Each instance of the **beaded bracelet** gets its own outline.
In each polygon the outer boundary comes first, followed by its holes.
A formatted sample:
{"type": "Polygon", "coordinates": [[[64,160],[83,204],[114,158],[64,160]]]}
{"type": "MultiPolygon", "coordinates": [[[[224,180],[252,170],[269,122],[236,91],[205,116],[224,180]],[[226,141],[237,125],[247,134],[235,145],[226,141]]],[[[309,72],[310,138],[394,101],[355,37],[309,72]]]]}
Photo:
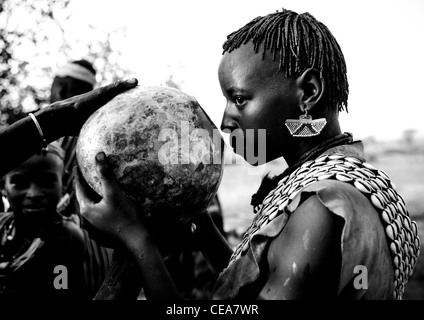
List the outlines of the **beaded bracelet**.
{"type": "Polygon", "coordinates": [[[29,113],[29,115],[33,121],[37,129],[42,140],[45,145],[46,146],[42,149],[48,150],[48,145],[47,141],[44,136],[43,132],[34,114],[33,113],[29,113]]]}

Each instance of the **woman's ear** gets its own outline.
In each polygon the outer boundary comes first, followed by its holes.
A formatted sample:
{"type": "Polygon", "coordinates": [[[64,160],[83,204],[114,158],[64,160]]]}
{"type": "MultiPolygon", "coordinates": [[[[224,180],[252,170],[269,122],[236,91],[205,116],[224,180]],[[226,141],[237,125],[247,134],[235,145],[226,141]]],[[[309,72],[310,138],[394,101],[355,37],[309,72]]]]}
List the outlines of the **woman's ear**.
{"type": "Polygon", "coordinates": [[[325,87],[325,82],[320,73],[316,69],[312,68],[307,68],[297,79],[298,86],[301,91],[300,103],[301,101],[301,110],[304,111],[305,107],[308,106],[308,111],[312,110],[322,99],[324,95],[325,87]]]}

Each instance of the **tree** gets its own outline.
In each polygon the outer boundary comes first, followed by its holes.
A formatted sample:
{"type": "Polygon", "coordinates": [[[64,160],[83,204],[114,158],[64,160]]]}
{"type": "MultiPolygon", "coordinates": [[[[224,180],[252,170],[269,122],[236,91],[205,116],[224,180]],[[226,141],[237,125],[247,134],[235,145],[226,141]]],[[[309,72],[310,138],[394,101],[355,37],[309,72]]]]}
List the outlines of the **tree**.
{"type": "Polygon", "coordinates": [[[97,72],[98,85],[109,83],[130,73],[119,65],[120,51],[113,47],[113,38],[125,36],[125,28],[108,31],[99,30],[90,25],[85,26],[91,36],[89,40],[73,39],[69,29],[69,22],[72,16],[69,7],[71,0],[0,0],[0,129],[22,117],[26,111],[34,110],[42,107],[48,103],[54,69],[73,59],[83,58],[92,62],[97,72]]]}

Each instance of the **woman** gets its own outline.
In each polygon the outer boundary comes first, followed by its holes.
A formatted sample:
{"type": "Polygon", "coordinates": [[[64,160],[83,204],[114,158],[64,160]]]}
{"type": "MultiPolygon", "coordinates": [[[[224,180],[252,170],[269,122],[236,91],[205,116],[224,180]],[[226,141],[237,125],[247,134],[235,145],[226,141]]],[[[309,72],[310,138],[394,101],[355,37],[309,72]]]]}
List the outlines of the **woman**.
{"type": "MultiPolygon", "coordinates": [[[[194,238],[202,247],[202,251],[220,274],[215,286],[213,299],[302,299],[307,298],[338,299],[401,299],[406,284],[419,254],[419,243],[416,224],[411,221],[402,199],[393,188],[387,174],[365,163],[362,142],[354,141],[351,134],[341,132],[337,114],[347,108],[348,87],[345,62],[339,45],[328,29],[308,13],[298,15],[292,11],[285,10],[254,19],[228,37],[218,72],[221,88],[227,103],[220,129],[244,134],[244,148],[233,147],[236,151],[251,148],[258,151],[259,135],[246,135],[247,129],[266,129],[266,162],[283,157],[289,166],[282,174],[273,178],[265,178],[258,193],[252,197],[255,215],[252,224],[234,254],[214,230],[206,214],[195,220],[194,238]]],[[[141,280],[148,300],[178,298],[175,287],[163,264],[160,251],[152,229],[152,223],[138,214],[140,210],[120,192],[104,153],[97,155],[98,172],[102,179],[105,197],[99,203],[91,199],[87,187],[81,179],[77,184],[77,194],[82,212],[89,221],[106,235],[127,248],[136,259],[142,276],[141,280]]]]}

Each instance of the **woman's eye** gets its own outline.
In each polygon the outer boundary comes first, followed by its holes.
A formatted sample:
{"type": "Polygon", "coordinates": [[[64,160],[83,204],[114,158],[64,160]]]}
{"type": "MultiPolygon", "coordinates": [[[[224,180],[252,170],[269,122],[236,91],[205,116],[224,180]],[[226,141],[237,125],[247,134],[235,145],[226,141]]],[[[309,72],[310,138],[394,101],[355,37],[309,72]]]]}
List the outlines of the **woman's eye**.
{"type": "Polygon", "coordinates": [[[238,106],[242,106],[246,101],[246,99],[242,97],[238,97],[240,96],[234,98],[234,100],[236,105],[238,106]]]}

